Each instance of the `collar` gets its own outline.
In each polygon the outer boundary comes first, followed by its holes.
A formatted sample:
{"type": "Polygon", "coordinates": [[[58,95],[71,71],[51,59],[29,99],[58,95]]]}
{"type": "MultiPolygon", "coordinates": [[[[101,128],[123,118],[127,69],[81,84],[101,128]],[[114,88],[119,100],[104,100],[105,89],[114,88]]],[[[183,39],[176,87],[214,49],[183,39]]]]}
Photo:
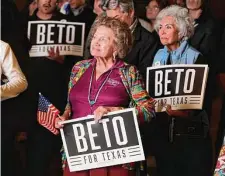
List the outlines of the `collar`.
{"type": "Polygon", "coordinates": [[[132,25],[128,28],[130,29],[132,34],[133,34],[136,27],[138,23],[138,19],[136,17],[133,23],[134,24],[130,24],[132,25]]]}
{"type": "Polygon", "coordinates": [[[177,58],[178,58],[183,55],[183,54],[188,46],[188,43],[185,39],[183,42],[182,41],[180,45],[176,50],[172,51],[168,51],[167,47],[165,45],[164,49],[166,52],[171,54],[171,55],[176,57],[177,58]]]}
{"type": "Polygon", "coordinates": [[[78,16],[79,15],[83,12],[86,5],[86,4],[83,5],[77,8],[71,8],[71,10],[74,15],[74,16],[78,16]]]}
{"type": "MultiPolygon", "coordinates": [[[[109,70],[116,68],[121,68],[125,66],[124,60],[123,62],[121,59],[116,59],[116,61],[113,65],[109,70]]],[[[93,67],[95,66],[97,61],[96,58],[93,58],[90,65],[93,67]]]]}

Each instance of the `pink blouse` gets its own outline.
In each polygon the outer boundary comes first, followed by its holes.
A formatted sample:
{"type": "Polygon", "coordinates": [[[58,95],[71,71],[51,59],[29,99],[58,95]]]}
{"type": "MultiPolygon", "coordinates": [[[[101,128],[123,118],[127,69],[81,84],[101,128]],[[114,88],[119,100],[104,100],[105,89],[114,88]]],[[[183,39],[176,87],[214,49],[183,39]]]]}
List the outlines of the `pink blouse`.
{"type": "Polygon", "coordinates": [[[93,74],[93,79],[91,83],[91,78],[92,72],[95,67],[96,61],[94,58],[91,65],[83,75],[74,86],[71,90],[69,97],[70,102],[72,111],[72,118],[77,118],[82,117],[93,114],[93,113],[99,106],[120,107],[128,107],[130,100],[129,95],[126,90],[121,80],[119,72],[119,68],[124,67],[124,62],[121,60],[117,60],[117,62],[113,65],[111,69],[104,73],[96,80],[95,78],[95,74],[93,74]],[[99,89],[104,82],[105,82],[100,91],[96,101],[92,106],[89,104],[88,97],[92,100],[94,100],[99,89]],[[89,86],[91,87],[89,96],[89,86]]]}

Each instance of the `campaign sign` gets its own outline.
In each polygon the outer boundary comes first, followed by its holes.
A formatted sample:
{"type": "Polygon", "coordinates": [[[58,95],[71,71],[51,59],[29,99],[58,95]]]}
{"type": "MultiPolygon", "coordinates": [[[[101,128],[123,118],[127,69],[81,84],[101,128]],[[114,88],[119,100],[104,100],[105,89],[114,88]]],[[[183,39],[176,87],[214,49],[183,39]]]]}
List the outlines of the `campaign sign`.
{"type": "Polygon", "coordinates": [[[167,65],[165,66],[156,66],[147,68],[147,83],[146,81],[147,90],[149,93],[157,102],[155,106],[156,112],[162,112],[166,110],[166,105],[171,105],[172,110],[193,109],[202,109],[203,104],[206,85],[208,74],[208,65],[167,65]]]}
{"type": "Polygon", "coordinates": [[[77,119],[65,121],[63,129],[60,130],[63,142],[64,149],[66,154],[68,164],[71,172],[103,167],[133,162],[145,160],[137,119],[134,108],[129,108],[129,109],[117,111],[108,114],[101,119],[99,123],[95,123],[93,116],[89,116],[77,119]]]}
{"type": "Polygon", "coordinates": [[[32,47],[29,52],[30,57],[38,57],[49,56],[48,52],[52,47],[56,52],[57,46],[61,55],[70,55],[83,56],[84,44],[84,40],[85,24],[83,23],[70,22],[62,21],[46,21],[43,20],[39,21],[29,21],[27,34],[29,39],[32,46],[32,47]]]}

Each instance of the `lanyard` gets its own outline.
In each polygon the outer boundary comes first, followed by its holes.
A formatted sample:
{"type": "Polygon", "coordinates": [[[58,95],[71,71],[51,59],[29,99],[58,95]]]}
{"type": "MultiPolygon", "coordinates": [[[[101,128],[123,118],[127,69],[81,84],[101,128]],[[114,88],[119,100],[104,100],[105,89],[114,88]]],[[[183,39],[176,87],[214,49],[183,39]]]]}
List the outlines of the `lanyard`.
{"type": "Polygon", "coordinates": [[[93,80],[94,72],[95,67],[93,67],[92,74],[91,75],[91,79],[89,84],[88,97],[88,101],[91,107],[92,106],[96,103],[96,102],[99,96],[99,94],[105,84],[108,80],[110,75],[111,74],[113,69],[111,69],[105,80],[103,82],[98,90],[96,96],[95,94],[94,100],[90,100],[91,93],[91,89],[93,80]]]}

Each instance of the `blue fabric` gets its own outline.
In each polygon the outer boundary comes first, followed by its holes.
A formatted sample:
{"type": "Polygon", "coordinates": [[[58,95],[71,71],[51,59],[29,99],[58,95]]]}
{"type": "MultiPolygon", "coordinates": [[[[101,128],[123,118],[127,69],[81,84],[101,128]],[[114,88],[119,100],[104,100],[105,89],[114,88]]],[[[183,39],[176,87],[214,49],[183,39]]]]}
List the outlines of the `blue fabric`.
{"type": "Polygon", "coordinates": [[[167,61],[169,58],[170,55],[171,63],[172,64],[193,64],[195,63],[197,59],[200,54],[200,52],[199,52],[189,45],[187,41],[183,41],[180,46],[176,50],[172,51],[169,51],[166,46],[162,49],[158,50],[154,58],[153,65],[153,66],[166,65],[167,61]]]}

